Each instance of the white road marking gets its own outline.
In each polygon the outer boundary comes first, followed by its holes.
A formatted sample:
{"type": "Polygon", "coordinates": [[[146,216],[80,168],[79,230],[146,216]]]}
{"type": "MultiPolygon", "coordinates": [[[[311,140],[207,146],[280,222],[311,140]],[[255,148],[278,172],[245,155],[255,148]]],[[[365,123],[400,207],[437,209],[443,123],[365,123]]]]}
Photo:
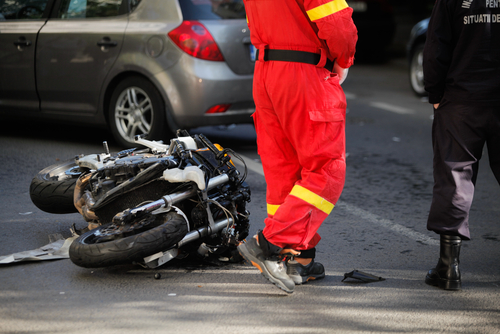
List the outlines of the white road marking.
{"type": "MultiPolygon", "coordinates": [[[[335,206],[342,208],[350,213],[370,222],[378,225],[416,241],[430,245],[439,246],[440,242],[439,241],[421,233],[373,214],[368,211],[342,201],[339,201],[335,206]]],[[[262,165],[248,157],[244,156],[240,154],[240,155],[244,160],[247,165],[247,168],[263,176],[264,176],[262,165]]],[[[240,161],[236,159],[232,159],[236,164],[243,165],[240,161]]]]}
{"type": "Polygon", "coordinates": [[[338,201],[336,206],[344,209],[350,213],[370,222],[375,223],[392,231],[400,234],[416,241],[431,245],[436,245],[437,247],[440,243],[439,241],[421,233],[401,225],[393,222],[387,219],[382,218],[365,210],[349,204],[342,201],[338,201]]]}
{"type": "Polygon", "coordinates": [[[371,101],[370,106],[375,107],[381,109],[399,114],[414,114],[414,110],[398,106],[397,106],[382,102],[372,102],[371,101]]]}
{"type": "Polygon", "coordinates": [[[344,93],[346,97],[346,99],[355,99],[357,96],[356,95],[352,93],[344,92],[344,93]]]}
{"type": "MultiPolygon", "coordinates": [[[[250,158],[239,154],[244,161],[248,169],[252,170],[252,171],[264,176],[263,168],[261,163],[257,162],[250,158]]],[[[240,160],[233,158],[232,161],[236,164],[242,166],[243,166],[243,164],[240,160]]]]}

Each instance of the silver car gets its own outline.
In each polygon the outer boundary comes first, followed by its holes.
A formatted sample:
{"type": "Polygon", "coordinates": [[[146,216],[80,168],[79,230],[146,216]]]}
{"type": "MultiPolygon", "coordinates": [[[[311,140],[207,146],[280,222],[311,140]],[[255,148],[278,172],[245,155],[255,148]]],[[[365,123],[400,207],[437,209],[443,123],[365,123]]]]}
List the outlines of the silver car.
{"type": "Polygon", "coordinates": [[[251,115],[255,108],[252,97],[253,53],[242,0],[0,0],[0,113],[9,115],[99,125],[108,125],[117,143],[122,146],[132,147],[134,135],[146,134],[149,139],[166,139],[178,128],[188,129],[201,126],[252,122],[251,115]]]}

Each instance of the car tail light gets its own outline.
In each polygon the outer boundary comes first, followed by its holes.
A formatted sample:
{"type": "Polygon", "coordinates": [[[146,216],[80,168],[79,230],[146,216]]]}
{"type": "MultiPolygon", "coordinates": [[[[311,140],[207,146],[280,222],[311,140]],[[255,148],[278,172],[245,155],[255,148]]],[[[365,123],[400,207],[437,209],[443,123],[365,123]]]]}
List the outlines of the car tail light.
{"type": "Polygon", "coordinates": [[[204,25],[197,21],[183,21],[180,26],[168,33],[169,36],[174,43],[185,52],[194,57],[201,59],[215,61],[225,61],[215,41],[204,25]]]}
{"type": "Polygon", "coordinates": [[[221,104],[212,107],[205,112],[207,114],[214,114],[223,113],[227,111],[231,106],[231,104],[221,104]]]}

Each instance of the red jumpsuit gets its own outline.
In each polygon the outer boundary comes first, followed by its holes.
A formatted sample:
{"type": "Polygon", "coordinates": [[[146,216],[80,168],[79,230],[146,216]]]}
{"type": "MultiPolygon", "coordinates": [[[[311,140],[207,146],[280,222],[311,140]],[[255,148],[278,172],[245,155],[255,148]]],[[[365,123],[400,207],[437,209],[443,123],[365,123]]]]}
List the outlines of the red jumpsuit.
{"type": "Polygon", "coordinates": [[[345,122],[346,100],[337,75],[324,68],[327,57],[343,68],[348,68],[353,64],[357,34],[357,30],[351,18],[352,10],[344,0],[244,0],[252,43],[259,51],[259,58],[256,62],[253,89],[256,111],[253,116],[257,134],[258,153],[261,157],[267,185],[266,197],[268,212],[263,233],[267,240],[278,247],[305,250],[314,248],[320,239],[317,230],[333,208],[343,189],[345,178],[345,122]],[[264,49],[295,50],[321,54],[321,59],[317,65],[284,61],[263,61],[264,49]]]}

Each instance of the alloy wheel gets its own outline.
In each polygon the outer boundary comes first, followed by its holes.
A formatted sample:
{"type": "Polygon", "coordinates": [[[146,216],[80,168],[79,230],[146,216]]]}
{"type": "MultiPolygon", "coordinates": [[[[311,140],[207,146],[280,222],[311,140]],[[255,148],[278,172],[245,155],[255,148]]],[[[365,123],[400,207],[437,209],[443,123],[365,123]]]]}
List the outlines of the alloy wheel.
{"type": "Polygon", "coordinates": [[[119,96],[116,102],[114,116],[116,127],[122,138],[124,138],[133,143],[136,135],[148,134],[150,132],[152,124],[154,112],[153,105],[149,96],[145,91],[138,87],[127,87],[119,96]]]}

